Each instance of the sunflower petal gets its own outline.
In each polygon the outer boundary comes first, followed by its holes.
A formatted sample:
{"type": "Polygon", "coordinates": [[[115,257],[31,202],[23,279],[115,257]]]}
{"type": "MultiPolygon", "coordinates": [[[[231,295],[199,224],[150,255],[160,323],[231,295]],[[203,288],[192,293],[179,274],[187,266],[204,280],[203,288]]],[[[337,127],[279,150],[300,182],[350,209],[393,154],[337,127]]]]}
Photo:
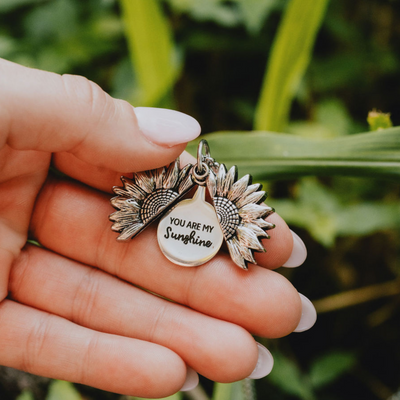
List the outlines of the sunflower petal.
{"type": "Polygon", "coordinates": [[[178,193],[181,194],[187,192],[190,188],[194,186],[194,182],[193,181],[191,171],[192,165],[188,164],[180,171],[178,182],[179,182],[178,193]]]}
{"type": "Polygon", "coordinates": [[[262,185],[257,183],[256,184],[252,184],[248,186],[246,190],[243,194],[243,196],[247,196],[253,193],[262,189],[262,185]]]}
{"type": "Polygon", "coordinates": [[[239,243],[236,238],[232,238],[226,242],[228,246],[228,248],[231,258],[234,262],[237,265],[243,269],[247,270],[248,268],[246,262],[240,252],[239,247],[239,243]]]}
{"type": "Polygon", "coordinates": [[[246,190],[248,186],[250,180],[250,176],[249,175],[245,175],[240,179],[232,185],[231,190],[228,192],[227,197],[230,201],[234,201],[242,195],[246,190]]]}
{"type": "Polygon", "coordinates": [[[126,191],[122,188],[117,186],[114,186],[113,189],[112,189],[115,194],[120,195],[118,196],[130,197],[130,193],[126,191]]]}
{"type": "Polygon", "coordinates": [[[154,187],[154,179],[153,177],[149,177],[147,174],[143,173],[133,173],[135,183],[145,192],[147,193],[151,193],[153,191],[154,187]]]}
{"type": "Polygon", "coordinates": [[[250,194],[245,197],[244,193],[243,196],[237,200],[236,205],[239,209],[248,204],[254,203],[257,204],[261,202],[265,197],[265,192],[263,191],[259,191],[250,194]]]}
{"type": "Polygon", "coordinates": [[[217,191],[216,192],[217,196],[219,196],[224,197],[223,193],[224,189],[224,183],[226,175],[226,168],[224,164],[220,164],[217,175],[217,183],[216,187],[217,191]]]}
{"type": "Polygon", "coordinates": [[[241,246],[239,246],[239,249],[240,253],[245,260],[254,264],[257,264],[256,260],[254,258],[253,253],[249,248],[241,246]]]}
{"type": "Polygon", "coordinates": [[[136,223],[123,231],[117,238],[117,240],[122,241],[123,241],[127,240],[131,238],[137,233],[138,233],[143,226],[143,224],[141,223],[136,223]]]}
{"type": "Polygon", "coordinates": [[[164,177],[163,184],[163,188],[168,189],[174,189],[177,183],[179,175],[179,158],[169,165],[169,166],[164,177]]]}
{"type": "Polygon", "coordinates": [[[208,176],[206,181],[208,190],[211,197],[214,198],[216,195],[217,189],[216,182],[216,178],[213,172],[211,170],[210,173],[208,176]]]}
{"type": "Polygon", "coordinates": [[[265,251],[257,236],[253,231],[253,230],[248,228],[244,226],[239,226],[237,229],[237,235],[239,242],[241,246],[250,248],[259,251],[265,251]]]}
{"type": "Polygon", "coordinates": [[[123,211],[117,211],[115,212],[110,215],[109,216],[109,220],[112,221],[117,221],[122,218],[124,218],[124,217],[126,213],[123,211]]]}
{"type": "Polygon", "coordinates": [[[123,221],[114,222],[111,228],[113,231],[117,232],[121,232],[126,228],[132,225],[132,220],[121,220],[123,221]]]}
{"type": "Polygon", "coordinates": [[[255,224],[253,223],[245,223],[244,225],[245,227],[250,229],[255,233],[257,237],[260,237],[269,238],[269,235],[262,229],[255,224]]]}
{"type": "Polygon", "coordinates": [[[166,171],[166,169],[167,168],[163,167],[151,171],[153,176],[155,185],[155,189],[161,189],[163,186],[163,182],[166,171]]]}
{"type": "Polygon", "coordinates": [[[272,209],[263,203],[260,204],[248,204],[239,209],[239,215],[245,223],[246,222],[250,222],[250,223],[259,218],[262,218],[272,209]]]}
{"type": "Polygon", "coordinates": [[[128,207],[128,205],[126,202],[127,199],[119,196],[115,197],[113,197],[110,201],[112,206],[117,209],[123,209],[128,207]]]}
{"type": "Polygon", "coordinates": [[[135,222],[140,221],[139,211],[135,210],[129,210],[123,209],[125,210],[120,210],[113,213],[109,216],[109,220],[112,221],[119,222],[126,221],[135,222]]]}
{"type": "Polygon", "coordinates": [[[265,219],[260,218],[255,220],[252,222],[256,224],[261,228],[267,230],[269,230],[275,228],[275,226],[274,224],[264,220],[265,219]]]}
{"type": "Polygon", "coordinates": [[[266,218],[275,212],[275,209],[271,207],[267,206],[269,205],[264,204],[267,208],[265,214],[264,213],[263,218],[266,218]]]}
{"type": "Polygon", "coordinates": [[[228,193],[231,189],[232,185],[237,177],[237,170],[236,166],[232,166],[226,175],[225,179],[222,186],[222,193],[223,197],[226,197],[228,193]]]}
{"type": "Polygon", "coordinates": [[[121,210],[126,210],[130,211],[133,210],[137,210],[137,212],[140,208],[139,204],[134,200],[130,198],[117,197],[113,197],[110,201],[113,207],[114,207],[121,210]]]}
{"type": "Polygon", "coordinates": [[[134,181],[123,176],[121,176],[121,180],[123,183],[124,187],[129,194],[129,197],[133,197],[136,199],[141,200],[146,197],[147,193],[137,185],[136,185],[134,181]]]}

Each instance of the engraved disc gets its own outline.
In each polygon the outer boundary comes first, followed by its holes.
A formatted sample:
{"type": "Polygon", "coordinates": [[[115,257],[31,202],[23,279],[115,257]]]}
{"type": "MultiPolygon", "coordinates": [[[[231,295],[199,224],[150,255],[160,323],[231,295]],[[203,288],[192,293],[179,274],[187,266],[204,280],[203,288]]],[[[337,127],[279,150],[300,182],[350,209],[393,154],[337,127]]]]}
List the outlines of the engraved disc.
{"type": "Polygon", "coordinates": [[[210,204],[205,201],[205,188],[201,186],[197,189],[195,196],[189,200],[183,200],[167,214],[163,217],[158,226],[157,236],[159,245],[162,252],[169,260],[178,265],[191,267],[203,264],[216,255],[223,241],[223,234],[221,229],[214,209],[210,204]]]}

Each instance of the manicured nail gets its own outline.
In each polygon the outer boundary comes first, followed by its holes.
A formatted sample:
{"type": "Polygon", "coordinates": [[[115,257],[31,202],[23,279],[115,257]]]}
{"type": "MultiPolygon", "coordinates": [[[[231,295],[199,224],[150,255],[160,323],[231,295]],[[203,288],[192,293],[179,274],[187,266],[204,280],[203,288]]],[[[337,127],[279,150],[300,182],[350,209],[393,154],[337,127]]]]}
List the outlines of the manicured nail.
{"type": "Polygon", "coordinates": [[[301,299],[302,307],[302,313],[300,321],[294,332],[302,332],[307,330],[311,328],[315,323],[317,318],[317,314],[315,308],[310,300],[306,297],[300,293],[299,294],[301,299]]]}
{"type": "Polygon", "coordinates": [[[271,371],[273,367],[274,361],[272,356],[268,349],[263,346],[259,343],[257,343],[258,349],[258,357],[257,364],[255,368],[252,373],[247,378],[254,379],[259,379],[264,377],[268,375],[271,371]]]}
{"type": "Polygon", "coordinates": [[[199,377],[197,373],[191,368],[188,365],[187,368],[187,374],[185,382],[180,391],[189,391],[195,388],[199,383],[199,377]]]}
{"type": "Polygon", "coordinates": [[[284,267],[292,268],[297,267],[304,263],[305,260],[307,256],[307,250],[305,245],[298,235],[292,231],[291,231],[293,238],[293,247],[292,252],[288,260],[283,264],[283,268],[284,267]]]}
{"type": "Polygon", "coordinates": [[[134,109],[138,122],[139,128],[149,141],[158,145],[169,147],[179,144],[188,142],[200,136],[201,128],[196,119],[186,114],[176,111],[167,109],[147,107],[138,107],[134,109]]]}

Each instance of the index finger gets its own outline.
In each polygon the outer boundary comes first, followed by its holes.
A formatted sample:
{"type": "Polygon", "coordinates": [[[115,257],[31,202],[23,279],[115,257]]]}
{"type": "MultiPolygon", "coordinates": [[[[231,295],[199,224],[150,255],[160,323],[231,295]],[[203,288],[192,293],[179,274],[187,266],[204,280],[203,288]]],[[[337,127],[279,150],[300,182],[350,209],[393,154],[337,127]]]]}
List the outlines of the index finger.
{"type": "Polygon", "coordinates": [[[68,152],[87,163],[117,171],[137,171],[160,167],[174,160],[183,150],[187,142],[197,137],[200,133],[200,127],[197,121],[188,115],[171,110],[147,108],[134,108],[127,102],[114,99],[103,91],[99,86],[81,76],[63,75],[28,68],[0,59],[0,149],[5,143],[16,150],[36,150],[52,152],[68,152]]]}

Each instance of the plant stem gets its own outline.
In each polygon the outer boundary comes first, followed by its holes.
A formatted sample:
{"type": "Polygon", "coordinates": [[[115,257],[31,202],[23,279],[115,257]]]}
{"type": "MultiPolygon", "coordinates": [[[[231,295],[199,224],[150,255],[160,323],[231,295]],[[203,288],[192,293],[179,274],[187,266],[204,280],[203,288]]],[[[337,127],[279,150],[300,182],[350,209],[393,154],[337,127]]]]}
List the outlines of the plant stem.
{"type": "Polygon", "coordinates": [[[362,288],[352,290],[342,293],[330,296],[313,302],[314,305],[318,313],[322,313],[329,312],[363,303],[385,297],[396,295],[400,293],[400,279],[396,279],[391,281],[373,285],[362,288]]]}

